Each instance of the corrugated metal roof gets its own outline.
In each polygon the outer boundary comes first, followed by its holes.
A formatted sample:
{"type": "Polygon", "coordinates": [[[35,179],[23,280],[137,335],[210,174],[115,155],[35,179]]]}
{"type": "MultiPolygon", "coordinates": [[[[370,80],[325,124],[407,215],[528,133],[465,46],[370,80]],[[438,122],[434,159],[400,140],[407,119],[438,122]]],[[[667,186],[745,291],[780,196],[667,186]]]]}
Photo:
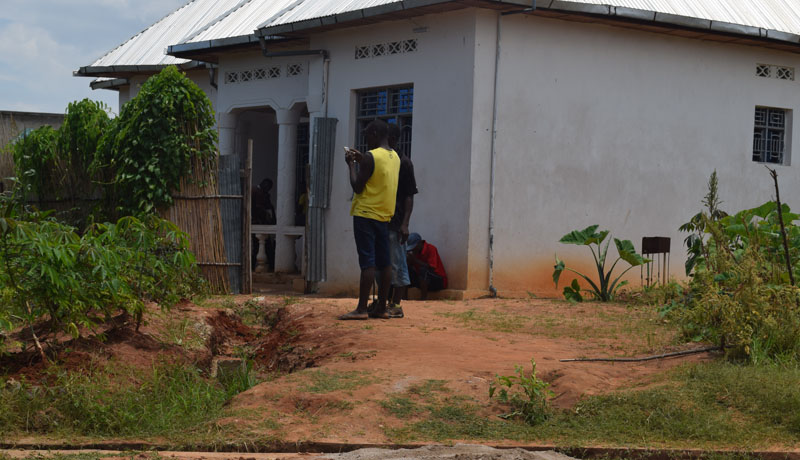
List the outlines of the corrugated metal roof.
{"type": "Polygon", "coordinates": [[[579,3],[631,8],[730,23],[776,30],[789,33],[800,34],[800,1],[796,0],[649,0],[569,0],[579,3]]]}
{"type": "Polygon", "coordinates": [[[186,59],[179,59],[165,54],[165,50],[168,45],[181,42],[186,37],[199,30],[238,4],[240,0],[193,0],[165,17],[97,60],[90,67],[130,66],[135,65],[165,65],[187,63],[186,59]]]}
{"type": "Polygon", "coordinates": [[[301,0],[245,0],[226,13],[185,38],[181,43],[192,43],[253,34],[254,30],[267,19],[282,14],[301,0]]]}
{"type": "MultiPolygon", "coordinates": [[[[397,0],[193,0],[94,62],[90,67],[130,66],[179,64],[188,61],[164,54],[167,46],[186,44],[194,48],[214,47],[218,40],[234,37],[251,37],[256,28],[269,35],[269,29],[345,13],[395,4],[408,8],[408,3],[397,0]]],[[[800,35],[800,0],[660,0],[538,0],[541,8],[564,9],[584,5],[607,6],[611,15],[619,15],[619,8],[625,8],[741,25],[800,35]]]]}
{"type": "Polygon", "coordinates": [[[397,0],[301,0],[295,7],[281,15],[270,19],[260,25],[260,27],[269,27],[297,22],[359,10],[394,3],[402,3],[397,0]]]}

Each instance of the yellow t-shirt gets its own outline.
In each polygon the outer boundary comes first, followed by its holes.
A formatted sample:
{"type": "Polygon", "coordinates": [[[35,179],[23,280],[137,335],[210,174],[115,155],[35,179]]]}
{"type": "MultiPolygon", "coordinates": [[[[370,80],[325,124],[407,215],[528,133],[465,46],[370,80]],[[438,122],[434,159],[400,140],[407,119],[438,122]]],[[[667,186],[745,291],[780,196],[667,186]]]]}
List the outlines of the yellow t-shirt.
{"type": "Polygon", "coordinates": [[[363,191],[354,195],[352,202],[350,214],[383,222],[389,222],[393,216],[395,211],[396,197],[399,175],[400,161],[399,157],[395,151],[382,148],[377,148],[370,151],[374,160],[374,170],[363,191]]]}

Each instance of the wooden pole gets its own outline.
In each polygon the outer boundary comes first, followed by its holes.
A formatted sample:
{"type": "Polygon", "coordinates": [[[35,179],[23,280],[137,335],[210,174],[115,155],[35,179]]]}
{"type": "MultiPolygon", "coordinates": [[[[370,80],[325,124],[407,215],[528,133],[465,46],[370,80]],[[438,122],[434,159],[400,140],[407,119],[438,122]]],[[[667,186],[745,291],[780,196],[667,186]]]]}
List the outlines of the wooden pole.
{"type": "Polygon", "coordinates": [[[782,213],[782,205],[780,200],[777,171],[765,166],[770,173],[774,181],[776,195],[776,199],[779,221],[784,249],[785,261],[787,268],[791,285],[795,287],[795,283],[788,244],[788,240],[782,213]]]}
{"type": "Polygon", "coordinates": [[[242,172],[243,189],[242,212],[242,221],[243,223],[242,242],[242,294],[252,294],[251,239],[251,190],[252,186],[251,182],[253,149],[253,139],[248,139],[247,154],[242,172]]]}

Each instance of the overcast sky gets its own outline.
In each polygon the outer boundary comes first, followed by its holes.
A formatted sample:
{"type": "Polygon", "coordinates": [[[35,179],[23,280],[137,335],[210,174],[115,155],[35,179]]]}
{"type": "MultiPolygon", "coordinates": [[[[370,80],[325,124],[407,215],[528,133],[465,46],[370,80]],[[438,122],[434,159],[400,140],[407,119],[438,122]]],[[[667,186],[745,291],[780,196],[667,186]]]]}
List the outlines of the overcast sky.
{"type": "Polygon", "coordinates": [[[0,110],[8,110],[63,113],[69,102],[86,98],[104,101],[116,113],[118,109],[117,92],[106,90],[93,91],[89,88],[90,78],[72,76],[73,71],[92,62],[186,2],[188,0],[0,0],[0,110]]]}

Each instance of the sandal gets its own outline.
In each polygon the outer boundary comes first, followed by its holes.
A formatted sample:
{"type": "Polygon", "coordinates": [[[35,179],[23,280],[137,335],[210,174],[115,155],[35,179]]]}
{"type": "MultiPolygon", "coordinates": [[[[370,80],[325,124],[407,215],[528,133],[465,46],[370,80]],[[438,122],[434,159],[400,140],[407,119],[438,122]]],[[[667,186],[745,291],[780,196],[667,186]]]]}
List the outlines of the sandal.
{"type": "Polygon", "coordinates": [[[365,312],[359,312],[358,310],[354,310],[350,312],[339,316],[337,320],[366,320],[372,316],[365,312]]]}

